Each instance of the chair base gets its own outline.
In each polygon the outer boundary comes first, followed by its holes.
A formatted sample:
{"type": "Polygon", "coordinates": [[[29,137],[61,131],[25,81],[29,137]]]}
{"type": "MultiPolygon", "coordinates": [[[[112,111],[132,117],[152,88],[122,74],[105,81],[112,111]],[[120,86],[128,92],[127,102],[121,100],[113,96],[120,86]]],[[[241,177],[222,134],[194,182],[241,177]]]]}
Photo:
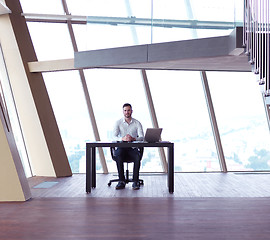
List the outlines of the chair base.
{"type": "MultiPolygon", "coordinates": [[[[112,182],[118,182],[121,180],[119,179],[113,179],[109,181],[108,186],[111,186],[112,182]]],[[[134,180],[132,179],[126,179],[124,180],[127,185],[129,182],[134,182],[134,180]]],[[[139,181],[140,185],[144,185],[144,181],[141,179],[139,179],[139,181]]]]}

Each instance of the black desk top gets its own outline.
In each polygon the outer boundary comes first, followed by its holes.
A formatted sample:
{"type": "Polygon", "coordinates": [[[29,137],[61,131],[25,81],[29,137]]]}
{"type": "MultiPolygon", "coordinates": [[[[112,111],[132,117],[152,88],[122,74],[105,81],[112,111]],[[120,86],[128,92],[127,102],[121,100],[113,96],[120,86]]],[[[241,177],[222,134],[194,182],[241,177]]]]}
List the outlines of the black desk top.
{"type": "Polygon", "coordinates": [[[105,142],[98,141],[94,142],[89,142],[85,144],[89,147],[171,147],[173,146],[173,142],[163,141],[153,143],[143,142],[143,141],[125,142],[119,142],[115,141],[111,142],[105,142]]]}

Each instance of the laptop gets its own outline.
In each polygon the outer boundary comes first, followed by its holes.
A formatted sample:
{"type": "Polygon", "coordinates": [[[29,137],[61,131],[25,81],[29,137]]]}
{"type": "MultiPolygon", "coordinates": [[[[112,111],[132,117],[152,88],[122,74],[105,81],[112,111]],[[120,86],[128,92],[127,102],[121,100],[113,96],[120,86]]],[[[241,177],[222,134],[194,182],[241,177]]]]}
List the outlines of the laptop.
{"type": "Polygon", "coordinates": [[[151,143],[158,142],[160,141],[161,131],[162,133],[162,128],[147,128],[146,131],[144,139],[144,141],[151,143]]]}

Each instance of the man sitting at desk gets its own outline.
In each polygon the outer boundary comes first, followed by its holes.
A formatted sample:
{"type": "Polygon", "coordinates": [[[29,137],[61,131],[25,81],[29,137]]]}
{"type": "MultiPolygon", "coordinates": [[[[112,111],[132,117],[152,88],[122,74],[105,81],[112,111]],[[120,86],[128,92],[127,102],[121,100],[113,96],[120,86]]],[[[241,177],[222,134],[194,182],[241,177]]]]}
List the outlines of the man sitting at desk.
{"type": "MultiPolygon", "coordinates": [[[[137,120],[131,117],[133,112],[131,104],[125,103],[123,106],[123,110],[124,118],[117,121],[114,127],[113,134],[114,139],[118,141],[125,141],[129,142],[136,141],[143,141],[144,137],[143,129],[141,123],[137,120]]],[[[134,163],[133,173],[133,177],[134,183],[133,181],[132,187],[134,190],[138,190],[140,188],[139,177],[140,162],[139,151],[137,148],[117,148],[115,152],[115,156],[117,167],[119,177],[119,181],[115,189],[124,189],[125,187],[124,165],[125,159],[131,159],[134,163]]]]}

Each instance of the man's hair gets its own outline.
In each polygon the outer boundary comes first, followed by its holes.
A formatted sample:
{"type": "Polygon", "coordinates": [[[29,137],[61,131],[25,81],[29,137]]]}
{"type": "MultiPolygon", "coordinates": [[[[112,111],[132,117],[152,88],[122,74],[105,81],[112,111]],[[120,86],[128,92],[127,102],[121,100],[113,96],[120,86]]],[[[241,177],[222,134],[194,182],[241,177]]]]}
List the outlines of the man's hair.
{"type": "Polygon", "coordinates": [[[127,103],[126,102],[123,106],[123,108],[126,107],[130,107],[132,110],[132,108],[131,104],[127,103]]]}

